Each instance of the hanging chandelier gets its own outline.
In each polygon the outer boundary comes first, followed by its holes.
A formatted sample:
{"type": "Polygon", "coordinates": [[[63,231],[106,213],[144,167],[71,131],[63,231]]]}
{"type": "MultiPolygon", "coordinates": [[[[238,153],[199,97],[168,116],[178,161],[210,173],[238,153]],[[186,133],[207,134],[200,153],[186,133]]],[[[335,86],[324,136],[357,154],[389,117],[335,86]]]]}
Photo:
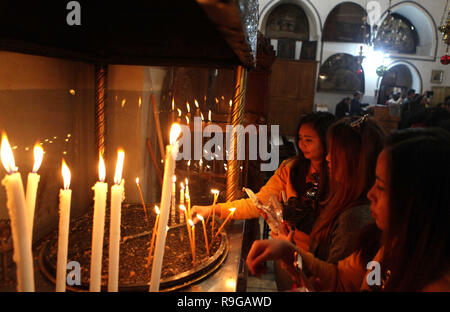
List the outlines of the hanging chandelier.
{"type": "Polygon", "coordinates": [[[442,56],[440,62],[444,65],[448,65],[450,62],[450,57],[448,53],[450,42],[450,10],[448,11],[446,21],[444,25],[443,22],[445,15],[446,11],[447,13],[448,3],[449,1],[447,0],[446,5],[444,9],[443,16],[442,16],[440,25],[439,30],[442,34],[442,38],[443,42],[447,45],[446,49],[446,53],[442,56]]]}

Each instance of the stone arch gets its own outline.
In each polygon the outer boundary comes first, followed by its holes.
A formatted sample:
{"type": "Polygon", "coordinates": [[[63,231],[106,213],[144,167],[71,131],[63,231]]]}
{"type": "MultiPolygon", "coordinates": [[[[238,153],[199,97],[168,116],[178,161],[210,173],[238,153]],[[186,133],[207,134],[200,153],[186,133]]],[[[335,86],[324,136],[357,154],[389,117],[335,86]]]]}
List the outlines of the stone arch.
{"type": "Polygon", "coordinates": [[[323,31],[323,41],[343,42],[352,43],[364,43],[364,34],[361,28],[364,24],[363,18],[367,16],[366,10],[362,6],[357,3],[351,2],[343,2],[338,4],[331,10],[326,19],[323,31]],[[344,18],[339,13],[343,12],[345,13],[346,17],[344,18]]]}
{"type": "MultiPolygon", "coordinates": [[[[436,56],[438,45],[438,30],[433,17],[423,6],[416,2],[410,1],[403,1],[393,5],[390,9],[392,13],[396,13],[404,17],[413,22],[419,37],[419,43],[415,55],[420,56],[429,56],[435,58],[436,56]]],[[[388,13],[387,10],[381,15],[380,23],[384,20],[388,13]]]]}
{"type": "Polygon", "coordinates": [[[423,86],[423,82],[422,77],[418,69],[415,65],[408,61],[402,60],[398,60],[400,61],[395,61],[391,63],[387,66],[388,70],[389,70],[396,66],[401,65],[405,65],[409,70],[411,74],[412,79],[411,84],[411,88],[416,90],[416,93],[422,94],[423,86]]]}
{"type": "Polygon", "coordinates": [[[283,0],[279,1],[277,0],[273,0],[268,2],[265,6],[261,8],[260,12],[259,27],[260,30],[265,36],[266,32],[266,26],[270,15],[277,6],[281,4],[293,4],[299,6],[305,13],[308,19],[309,27],[309,41],[320,41],[322,33],[322,26],[321,22],[320,17],[317,10],[308,0],[304,1],[300,0],[283,0]]]}

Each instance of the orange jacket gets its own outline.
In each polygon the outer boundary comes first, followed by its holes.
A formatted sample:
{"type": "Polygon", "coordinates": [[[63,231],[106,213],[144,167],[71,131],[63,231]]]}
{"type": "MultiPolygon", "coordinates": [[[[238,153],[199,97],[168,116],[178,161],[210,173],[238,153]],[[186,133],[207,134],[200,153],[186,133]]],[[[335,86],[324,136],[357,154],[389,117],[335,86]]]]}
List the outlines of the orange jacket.
{"type": "MultiPolygon", "coordinates": [[[[256,195],[263,204],[268,204],[270,197],[273,196],[279,198],[282,191],[286,191],[287,198],[297,196],[296,192],[290,180],[290,170],[295,162],[294,158],[289,158],[281,163],[279,167],[268,181],[260,190],[256,195]]],[[[229,202],[218,204],[220,211],[221,218],[225,218],[229,213],[228,209],[235,207],[236,209],[233,216],[233,219],[248,219],[260,217],[260,213],[250,198],[245,198],[229,202]]],[[[298,230],[295,231],[294,240],[296,245],[305,250],[309,250],[310,239],[308,235],[298,230]]]]}
{"type": "MultiPolygon", "coordinates": [[[[366,268],[368,264],[361,263],[359,255],[357,252],[353,253],[348,257],[340,261],[336,265],[317,259],[311,253],[307,252],[302,255],[303,261],[303,265],[307,267],[314,279],[318,278],[321,290],[332,291],[342,291],[351,292],[369,290],[371,290],[367,282],[367,277],[370,272],[366,268]]],[[[437,292],[450,292],[450,273],[447,273],[440,279],[427,285],[422,291],[437,292]]],[[[380,261],[382,249],[380,249],[372,261],[380,261]]]]}

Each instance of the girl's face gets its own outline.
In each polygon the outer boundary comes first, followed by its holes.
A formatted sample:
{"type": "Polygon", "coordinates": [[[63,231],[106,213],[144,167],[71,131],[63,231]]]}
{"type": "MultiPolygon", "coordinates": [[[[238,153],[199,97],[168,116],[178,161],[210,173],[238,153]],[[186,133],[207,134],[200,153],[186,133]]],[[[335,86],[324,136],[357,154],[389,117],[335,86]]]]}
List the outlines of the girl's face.
{"type": "Polygon", "coordinates": [[[298,134],[299,136],[299,140],[298,145],[303,154],[306,159],[313,161],[322,161],[323,157],[324,150],[321,142],[319,137],[317,133],[314,129],[311,124],[303,124],[300,129],[298,134]]]}
{"type": "Polygon", "coordinates": [[[376,170],[376,178],[375,183],[367,195],[369,200],[371,200],[371,204],[370,208],[372,213],[372,215],[376,222],[378,228],[383,231],[387,228],[388,220],[389,189],[388,180],[388,170],[387,153],[384,149],[380,154],[377,161],[376,170]]]}

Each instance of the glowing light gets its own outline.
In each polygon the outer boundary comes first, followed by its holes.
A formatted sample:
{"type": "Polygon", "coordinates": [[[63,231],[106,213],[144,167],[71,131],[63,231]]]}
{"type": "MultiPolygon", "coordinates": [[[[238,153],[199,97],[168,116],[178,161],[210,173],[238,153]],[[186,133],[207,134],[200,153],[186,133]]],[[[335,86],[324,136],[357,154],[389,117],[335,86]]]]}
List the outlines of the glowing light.
{"type": "Polygon", "coordinates": [[[62,173],[64,184],[64,189],[69,189],[70,185],[71,175],[70,171],[64,159],[62,161],[62,173]]]}
{"type": "Polygon", "coordinates": [[[114,182],[119,185],[122,179],[122,174],[124,159],[124,152],[123,150],[119,150],[118,152],[118,156],[116,164],[116,169],[115,171],[114,182]]]}
{"type": "Polygon", "coordinates": [[[32,171],[32,172],[36,173],[40,167],[43,159],[43,150],[40,144],[36,143],[36,144],[34,147],[34,165],[32,171]]]}
{"type": "Polygon", "coordinates": [[[17,171],[18,169],[15,165],[14,157],[13,154],[12,150],[5,133],[4,132],[2,136],[1,151],[1,160],[4,167],[8,174],[11,174],[17,171]]]}
{"type": "Polygon", "coordinates": [[[102,156],[100,152],[99,155],[99,166],[98,164],[99,180],[104,183],[106,174],[105,164],[102,156]]]}
{"type": "Polygon", "coordinates": [[[174,145],[181,133],[181,128],[179,124],[177,123],[173,123],[175,124],[172,124],[170,132],[170,144],[173,145],[174,145]]]}
{"type": "Polygon", "coordinates": [[[156,205],[155,204],[154,208],[157,215],[159,215],[160,214],[160,210],[158,206],[156,205]]]}

